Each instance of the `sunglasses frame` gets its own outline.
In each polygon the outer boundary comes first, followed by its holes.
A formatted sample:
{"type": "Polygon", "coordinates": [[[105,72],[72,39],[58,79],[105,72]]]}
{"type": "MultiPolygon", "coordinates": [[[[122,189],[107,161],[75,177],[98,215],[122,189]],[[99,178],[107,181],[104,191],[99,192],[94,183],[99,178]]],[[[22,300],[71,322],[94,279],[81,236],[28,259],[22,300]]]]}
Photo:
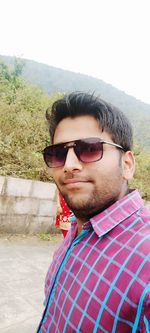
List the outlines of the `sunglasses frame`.
{"type": "Polygon", "coordinates": [[[115,147],[124,151],[125,151],[123,147],[118,144],[116,144],[112,142],[106,141],[96,137],[88,137],[90,138],[86,138],[75,140],[69,141],[67,142],[55,144],[45,147],[45,148],[42,152],[44,160],[46,164],[49,168],[54,168],[63,167],[65,163],[68,152],[68,151],[70,148],[74,148],[74,152],[79,160],[80,161],[83,163],[91,163],[96,162],[102,159],[103,155],[103,144],[107,144],[115,147]],[[101,145],[102,143],[102,152],[101,157],[95,160],[87,162],[86,160],[86,162],[82,160],[76,151],[75,147],[76,147],[79,142],[83,142],[91,144],[94,143],[96,143],[97,140],[101,145]],[[62,148],[66,148],[66,155],[62,164],[58,166],[50,166],[47,162],[46,157],[47,151],[55,147],[59,147],[60,145],[60,149],[62,148]],[[91,140],[91,142],[88,142],[88,140],[91,140]],[[92,141],[93,139],[93,143],[92,141]]]}

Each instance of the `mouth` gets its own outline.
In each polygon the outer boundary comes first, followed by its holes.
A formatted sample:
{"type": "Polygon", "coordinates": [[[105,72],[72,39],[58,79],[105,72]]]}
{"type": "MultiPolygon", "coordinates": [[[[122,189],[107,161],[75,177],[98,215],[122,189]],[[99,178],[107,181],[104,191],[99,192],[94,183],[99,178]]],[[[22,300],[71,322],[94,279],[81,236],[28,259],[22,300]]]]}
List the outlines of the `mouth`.
{"type": "Polygon", "coordinates": [[[78,189],[83,187],[87,185],[85,184],[87,184],[90,182],[86,180],[76,179],[68,179],[64,181],[64,186],[68,189],[78,189]]]}

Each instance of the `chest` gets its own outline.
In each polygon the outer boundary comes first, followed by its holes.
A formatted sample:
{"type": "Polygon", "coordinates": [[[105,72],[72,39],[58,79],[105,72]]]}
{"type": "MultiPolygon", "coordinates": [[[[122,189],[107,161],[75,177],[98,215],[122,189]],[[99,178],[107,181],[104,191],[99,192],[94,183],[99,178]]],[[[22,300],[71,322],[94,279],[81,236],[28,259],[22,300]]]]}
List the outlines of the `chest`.
{"type": "Polygon", "coordinates": [[[136,251],[135,244],[118,241],[106,237],[102,239],[91,239],[86,242],[80,242],[71,247],[67,252],[63,260],[61,268],[58,272],[51,292],[51,296],[48,306],[49,319],[52,315],[51,321],[54,316],[61,333],[66,326],[66,332],[76,332],[71,330],[71,327],[75,327],[77,332],[88,332],[96,332],[96,324],[99,332],[114,332],[120,332],[125,333],[130,332],[136,315],[137,307],[140,295],[142,292],[144,283],[143,278],[147,270],[147,266],[143,264],[142,256],[136,251]]]}

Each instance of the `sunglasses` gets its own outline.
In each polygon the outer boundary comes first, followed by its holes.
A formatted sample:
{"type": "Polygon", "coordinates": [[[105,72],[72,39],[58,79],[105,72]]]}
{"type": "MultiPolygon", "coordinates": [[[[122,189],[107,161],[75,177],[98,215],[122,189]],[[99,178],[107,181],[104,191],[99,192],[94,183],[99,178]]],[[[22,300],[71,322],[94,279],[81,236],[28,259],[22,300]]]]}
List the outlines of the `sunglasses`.
{"type": "Polygon", "coordinates": [[[55,144],[47,147],[42,151],[45,163],[50,168],[55,168],[64,166],[69,148],[73,148],[76,155],[79,160],[84,163],[89,163],[98,161],[102,159],[103,155],[103,145],[106,144],[117,147],[118,148],[124,151],[123,147],[117,144],[110,142],[101,140],[101,139],[94,137],[90,138],[86,138],[63,143],[55,144]]]}

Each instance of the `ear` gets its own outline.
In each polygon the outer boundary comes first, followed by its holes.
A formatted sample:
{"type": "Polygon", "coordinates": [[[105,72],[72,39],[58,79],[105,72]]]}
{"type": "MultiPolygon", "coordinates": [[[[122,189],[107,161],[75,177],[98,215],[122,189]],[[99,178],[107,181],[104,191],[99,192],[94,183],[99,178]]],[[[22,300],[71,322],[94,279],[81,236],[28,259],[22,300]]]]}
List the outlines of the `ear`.
{"type": "Polygon", "coordinates": [[[135,160],[134,155],[132,151],[128,151],[124,153],[123,154],[122,161],[123,165],[122,163],[123,169],[123,178],[128,181],[132,179],[135,171],[135,160]]]}

